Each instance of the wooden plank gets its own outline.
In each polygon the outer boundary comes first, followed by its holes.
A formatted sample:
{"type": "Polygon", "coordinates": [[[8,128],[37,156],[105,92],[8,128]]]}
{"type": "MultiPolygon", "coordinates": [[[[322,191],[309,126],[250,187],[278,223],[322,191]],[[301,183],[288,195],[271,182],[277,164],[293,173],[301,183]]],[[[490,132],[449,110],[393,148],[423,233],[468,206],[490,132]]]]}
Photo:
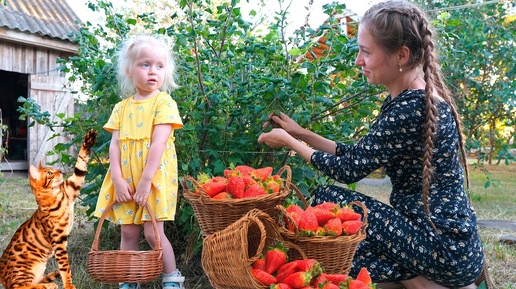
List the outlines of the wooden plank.
{"type": "Polygon", "coordinates": [[[78,49],[78,44],[74,43],[70,41],[51,38],[43,36],[36,34],[32,34],[28,32],[23,32],[6,28],[4,27],[0,27],[0,40],[4,40],[10,42],[20,43],[26,45],[38,47],[42,47],[54,50],[66,52],[67,53],[76,54],[78,49]]]}
{"type": "Polygon", "coordinates": [[[477,222],[478,226],[483,227],[489,228],[506,229],[516,230],[516,222],[511,221],[497,220],[478,220],[477,222]]]}
{"type": "Polygon", "coordinates": [[[35,69],[35,74],[46,75],[48,75],[49,71],[48,58],[48,50],[39,48],[36,50],[35,69]]]}

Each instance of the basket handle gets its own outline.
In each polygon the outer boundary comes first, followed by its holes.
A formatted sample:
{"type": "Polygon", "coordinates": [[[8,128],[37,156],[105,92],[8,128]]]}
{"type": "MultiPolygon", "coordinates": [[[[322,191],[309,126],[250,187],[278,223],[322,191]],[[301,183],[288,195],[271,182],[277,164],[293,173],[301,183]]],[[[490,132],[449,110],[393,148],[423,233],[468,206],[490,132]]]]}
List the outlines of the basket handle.
{"type": "Polygon", "coordinates": [[[202,187],[197,181],[196,179],[189,175],[187,175],[182,178],[181,182],[184,190],[190,193],[194,194],[195,193],[191,191],[188,186],[188,182],[192,183],[195,188],[199,191],[199,195],[201,198],[210,198],[202,187]]]}
{"type": "Polygon", "coordinates": [[[279,169],[277,173],[277,175],[281,176],[285,171],[287,174],[286,178],[285,179],[285,186],[288,190],[293,184],[291,183],[292,175],[292,171],[290,166],[289,165],[285,165],[279,169]]]}
{"type": "Polygon", "coordinates": [[[355,205],[362,208],[363,211],[362,226],[360,230],[364,235],[365,233],[365,231],[368,225],[368,220],[367,222],[368,214],[368,210],[364,203],[359,201],[355,201],[351,202],[347,205],[355,205]]]}
{"type": "MultiPolygon", "coordinates": [[[[106,207],[101,216],[99,220],[94,239],[92,245],[91,251],[98,251],[100,234],[103,223],[108,214],[118,202],[117,201],[113,201],[106,207]]],[[[157,225],[155,216],[148,203],[146,202],[145,207],[148,211],[152,221],[155,238],[155,246],[154,250],[162,251],[160,240],[160,234],[157,225]]],[[[161,254],[160,257],[161,259],[161,254]]]]}

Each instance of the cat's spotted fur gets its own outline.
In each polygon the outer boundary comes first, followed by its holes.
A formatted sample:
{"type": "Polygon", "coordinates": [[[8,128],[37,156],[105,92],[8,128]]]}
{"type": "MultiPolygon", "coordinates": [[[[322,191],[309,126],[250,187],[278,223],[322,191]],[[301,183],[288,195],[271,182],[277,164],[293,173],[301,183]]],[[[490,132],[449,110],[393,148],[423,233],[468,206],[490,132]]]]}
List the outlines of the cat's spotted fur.
{"type": "Polygon", "coordinates": [[[30,185],[35,196],[38,207],[30,219],[23,223],[15,233],[0,260],[0,280],[5,289],[58,289],[57,283],[49,283],[60,276],[65,289],[76,289],[72,282],[71,271],[67,251],[67,239],[73,225],[74,203],[83,185],[87,171],[87,166],[90,155],[90,149],[96,140],[97,134],[94,130],[90,130],[84,137],[84,141],[78,155],[73,174],[65,181],[62,172],[51,167],[42,167],[40,162],[39,169],[31,165],[29,169],[29,175],[30,185]],[[46,265],[51,256],[55,256],[59,269],[44,276],[46,265]]]}

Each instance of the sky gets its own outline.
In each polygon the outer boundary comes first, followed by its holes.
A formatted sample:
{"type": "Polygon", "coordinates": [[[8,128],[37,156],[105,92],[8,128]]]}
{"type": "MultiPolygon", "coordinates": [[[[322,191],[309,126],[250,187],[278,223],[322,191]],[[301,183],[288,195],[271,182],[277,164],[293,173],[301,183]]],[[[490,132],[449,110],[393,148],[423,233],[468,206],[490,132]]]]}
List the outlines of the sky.
{"type": "MultiPolygon", "coordinates": [[[[341,3],[345,3],[347,8],[355,13],[356,13],[359,18],[367,9],[371,5],[382,0],[314,0],[311,9],[309,22],[312,27],[318,27],[327,18],[322,11],[322,5],[336,1],[341,3]]],[[[307,7],[310,0],[292,0],[289,11],[291,17],[287,19],[290,23],[287,29],[287,34],[293,31],[303,25],[308,11],[305,7],[307,7]],[[302,15],[302,17],[294,17],[297,15],[302,15]]],[[[76,12],[83,21],[89,21],[94,22],[100,17],[86,7],[87,0],[66,0],[68,3],[76,12]]],[[[251,10],[257,7],[251,3],[259,1],[251,0],[247,4],[245,0],[241,0],[240,3],[242,7],[242,14],[245,15],[251,10]]],[[[266,9],[271,11],[267,15],[273,15],[273,12],[279,10],[278,0],[266,0],[267,4],[266,9]]],[[[112,0],[114,7],[127,5],[126,0],[112,0]]],[[[288,0],[283,1],[283,7],[289,4],[288,0]]]]}

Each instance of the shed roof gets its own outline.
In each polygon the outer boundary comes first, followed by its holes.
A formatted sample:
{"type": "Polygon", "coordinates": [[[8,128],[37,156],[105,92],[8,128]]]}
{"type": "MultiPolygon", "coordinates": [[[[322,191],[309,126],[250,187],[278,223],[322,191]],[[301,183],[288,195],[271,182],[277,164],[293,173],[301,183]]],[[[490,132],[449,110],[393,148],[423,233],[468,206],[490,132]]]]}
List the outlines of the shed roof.
{"type": "Polygon", "coordinates": [[[5,0],[7,4],[4,6],[0,1],[0,27],[6,27],[10,29],[16,29],[23,32],[27,32],[64,40],[72,40],[70,33],[78,31],[79,28],[75,21],[80,21],[79,17],[72,9],[65,0],[5,0]]]}

